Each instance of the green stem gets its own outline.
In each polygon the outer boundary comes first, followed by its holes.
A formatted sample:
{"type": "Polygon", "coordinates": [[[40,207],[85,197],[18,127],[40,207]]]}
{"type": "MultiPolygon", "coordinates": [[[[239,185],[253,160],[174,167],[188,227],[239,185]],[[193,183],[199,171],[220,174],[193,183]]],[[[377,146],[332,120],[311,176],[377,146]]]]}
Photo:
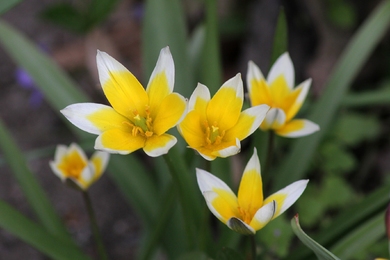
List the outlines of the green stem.
{"type": "Polygon", "coordinates": [[[256,244],[255,235],[250,235],[251,247],[251,253],[252,257],[251,258],[252,260],[256,260],[256,244]]]}
{"type": "Polygon", "coordinates": [[[172,179],[178,190],[179,194],[179,199],[181,206],[183,214],[185,225],[186,233],[188,237],[190,248],[195,248],[195,231],[194,229],[195,219],[199,214],[199,208],[197,202],[194,197],[196,192],[193,186],[192,182],[189,178],[188,170],[175,147],[170,150],[170,153],[164,155],[163,157],[170,171],[172,179]]]}
{"type": "Polygon", "coordinates": [[[95,215],[90,197],[87,191],[82,191],[82,193],[85,204],[88,214],[90,221],[92,231],[96,244],[98,250],[99,258],[99,259],[104,260],[108,259],[103,242],[102,241],[98,227],[95,215]]]}
{"type": "Polygon", "coordinates": [[[275,135],[274,131],[269,131],[268,136],[267,153],[266,157],[266,161],[264,171],[265,174],[262,174],[263,180],[264,183],[267,184],[269,180],[266,176],[270,176],[269,172],[272,164],[273,158],[274,149],[275,143],[275,135]],[[265,176],[266,178],[263,177],[265,176]]]}
{"type": "Polygon", "coordinates": [[[151,259],[151,255],[154,251],[156,245],[159,240],[162,236],[163,232],[167,225],[171,213],[172,213],[174,205],[176,200],[175,196],[177,193],[173,182],[172,181],[163,196],[162,201],[161,207],[158,212],[160,213],[159,217],[157,218],[157,222],[152,229],[152,233],[149,238],[140,259],[151,259]]]}

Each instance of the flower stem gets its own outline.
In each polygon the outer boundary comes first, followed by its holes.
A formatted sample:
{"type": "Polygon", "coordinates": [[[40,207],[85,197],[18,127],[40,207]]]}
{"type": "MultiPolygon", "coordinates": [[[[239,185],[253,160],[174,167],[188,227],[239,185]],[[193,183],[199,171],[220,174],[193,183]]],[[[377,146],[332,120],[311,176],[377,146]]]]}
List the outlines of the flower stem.
{"type": "Polygon", "coordinates": [[[251,247],[251,253],[252,257],[251,258],[252,260],[256,260],[256,244],[255,235],[250,235],[251,247]]]}
{"type": "Polygon", "coordinates": [[[87,191],[82,191],[83,198],[85,203],[90,221],[92,231],[95,241],[98,251],[99,259],[104,260],[108,259],[107,256],[104,245],[102,241],[98,227],[95,215],[90,197],[87,191]]]}
{"type": "Polygon", "coordinates": [[[196,190],[193,184],[195,182],[190,179],[190,175],[187,168],[178,151],[173,147],[167,155],[166,153],[163,157],[166,163],[169,168],[173,181],[178,189],[179,195],[179,201],[181,205],[182,210],[185,224],[186,233],[188,237],[190,248],[195,249],[195,242],[196,234],[195,236],[196,217],[199,216],[200,209],[195,196],[196,190]]]}
{"type": "Polygon", "coordinates": [[[269,176],[269,172],[272,164],[273,158],[274,149],[275,141],[275,136],[274,131],[269,131],[268,139],[266,161],[264,171],[265,174],[262,174],[263,178],[263,182],[266,184],[268,183],[269,179],[264,180],[264,176],[269,176]]]}

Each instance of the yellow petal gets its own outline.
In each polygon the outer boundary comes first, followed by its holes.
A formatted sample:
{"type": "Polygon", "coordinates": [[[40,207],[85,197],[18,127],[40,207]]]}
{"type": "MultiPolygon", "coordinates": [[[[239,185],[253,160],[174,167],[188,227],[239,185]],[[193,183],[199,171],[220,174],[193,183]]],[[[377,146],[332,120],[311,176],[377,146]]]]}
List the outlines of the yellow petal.
{"type": "Polygon", "coordinates": [[[215,176],[208,172],[200,169],[196,169],[197,181],[200,189],[204,197],[211,212],[225,224],[231,217],[235,217],[239,218],[237,207],[237,199],[235,195],[227,185],[221,180],[215,176]]]}
{"type": "Polygon", "coordinates": [[[92,156],[90,160],[91,164],[92,163],[94,170],[93,182],[94,181],[95,181],[100,178],[100,177],[105,170],[107,166],[109,158],[109,153],[104,152],[100,151],[96,151],[92,156]]]}
{"type": "Polygon", "coordinates": [[[206,117],[207,111],[207,107],[209,103],[210,99],[210,94],[209,90],[205,85],[198,83],[197,87],[195,89],[190,98],[188,107],[188,111],[196,110],[199,113],[201,122],[207,122],[207,115],[206,117]]]}
{"type": "Polygon", "coordinates": [[[260,106],[255,106],[245,110],[245,111],[241,112],[240,116],[236,125],[225,133],[225,140],[231,140],[237,138],[241,141],[251,134],[257,129],[258,129],[260,125],[264,119],[268,110],[269,110],[269,105],[258,105],[260,106]]]}
{"type": "Polygon", "coordinates": [[[210,161],[216,159],[214,158],[219,157],[223,158],[237,154],[240,150],[241,148],[240,143],[238,139],[234,140],[228,141],[223,141],[223,142],[217,145],[209,145],[196,148],[195,148],[201,155],[201,156],[210,161]]]}
{"type": "Polygon", "coordinates": [[[240,115],[243,102],[243,89],[242,82],[240,74],[237,74],[235,77],[229,80],[221,87],[210,101],[207,108],[207,116],[209,124],[218,127],[223,130],[228,130],[236,124],[238,119],[240,115]]]}
{"type": "Polygon", "coordinates": [[[251,104],[253,106],[264,104],[266,104],[270,106],[272,105],[271,93],[270,92],[269,87],[263,76],[263,75],[257,65],[251,61],[248,64],[247,82],[248,86],[248,92],[251,104]]]}
{"type": "Polygon", "coordinates": [[[100,81],[104,92],[108,100],[115,110],[122,115],[130,118],[134,118],[134,111],[138,112],[141,116],[145,117],[145,113],[144,111],[149,102],[148,96],[145,90],[132,73],[130,72],[122,65],[106,53],[98,51],[97,58],[97,62],[100,81]]]}
{"type": "Polygon", "coordinates": [[[252,219],[256,212],[260,209],[263,204],[263,196],[262,181],[260,169],[260,162],[257,153],[256,149],[254,149],[254,152],[245,169],[241,180],[238,192],[238,202],[242,216],[242,218],[248,225],[252,219]]]}
{"type": "Polygon", "coordinates": [[[267,82],[271,85],[273,84],[274,80],[281,76],[282,75],[286,82],[287,86],[289,89],[293,89],[294,85],[294,81],[295,73],[293,64],[290,57],[288,53],[286,52],[279,57],[272,66],[269,73],[267,78],[267,82]]]}
{"type": "Polygon", "coordinates": [[[286,113],[286,121],[290,121],[297,113],[300,109],[306,97],[310,87],[311,83],[311,79],[308,79],[302,83],[296,88],[292,91],[290,95],[286,98],[285,103],[282,108],[286,113]]]}
{"type": "Polygon", "coordinates": [[[308,120],[302,119],[296,119],[291,121],[286,124],[281,128],[275,130],[276,134],[286,137],[294,138],[309,135],[319,130],[319,126],[316,124],[308,120]]]}
{"type": "Polygon", "coordinates": [[[201,122],[201,117],[199,113],[197,111],[193,110],[188,113],[184,119],[179,125],[179,131],[180,133],[183,137],[190,147],[196,149],[205,145],[205,132],[204,127],[201,122]]]}
{"type": "Polygon", "coordinates": [[[288,86],[285,78],[284,75],[280,75],[270,84],[270,88],[271,98],[273,103],[271,106],[273,107],[282,108],[286,102],[286,98],[288,97],[291,92],[291,90],[288,86]]]}
{"type": "Polygon", "coordinates": [[[152,137],[147,138],[145,145],[143,149],[147,155],[152,156],[150,157],[155,157],[168,153],[169,149],[175,145],[177,141],[177,139],[173,136],[168,134],[164,134],[159,136],[155,135],[151,136],[152,137]]]}
{"type": "Polygon", "coordinates": [[[268,197],[264,200],[264,204],[271,203],[269,202],[276,201],[277,206],[277,209],[273,218],[274,219],[288,209],[301,195],[305,189],[309,180],[301,180],[293,183],[289,185],[268,197]]]}
{"type": "Polygon", "coordinates": [[[275,214],[276,208],[277,210],[277,205],[276,201],[271,201],[271,202],[262,206],[255,214],[251,222],[250,221],[250,226],[256,231],[260,230],[261,229],[272,220],[275,214]]]}
{"type": "Polygon", "coordinates": [[[97,138],[95,142],[95,149],[99,150],[103,150],[111,153],[128,154],[137,150],[145,146],[145,138],[140,135],[133,136],[131,131],[124,131],[120,129],[111,129],[106,131],[97,138]]]}
{"type": "Polygon", "coordinates": [[[160,105],[153,123],[153,131],[156,135],[160,135],[164,133],[181,121],[185,114],[187,106],[186,100],[180,95],[176,93],[172,93],[167,96],[163,100],[160,105]]]}

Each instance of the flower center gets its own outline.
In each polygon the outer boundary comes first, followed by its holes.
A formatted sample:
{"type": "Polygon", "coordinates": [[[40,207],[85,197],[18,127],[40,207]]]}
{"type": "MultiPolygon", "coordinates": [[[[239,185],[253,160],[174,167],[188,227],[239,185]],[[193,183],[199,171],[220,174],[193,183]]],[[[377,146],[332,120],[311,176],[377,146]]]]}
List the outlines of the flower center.
{"type": "Polygon", "coordinates": [[[131,122],[126,121],[123,123],[130,125],[132,128],[132,135],[135,136],[139,135],[139,134],[145,137],[150,137],[153,135],[152,124],[152,119],[150,116],[150,111],[149,106],[146,106],[145,111],[146,116],[144,117],[139,114],[137,110],[132,111],[134,116],[133,115],[131,122]]]}
{"type": "Polygon", "coordinates": [[[247,224],[249,225],[253,217],[251,213],[240,207],[238,207],[238,210],[241,216],[241,220],[242,220],[247,224]]]}
{"type": "Polygon", "coordinates": [[[207,145],[216,145],[220,144],[225,134],[225,130],[222,130],[218,127],[216,122],[210,127],[208,123],[209,122],[205,122],[205,127],[206,131],[205,133],[206,141],[207,145]]]}

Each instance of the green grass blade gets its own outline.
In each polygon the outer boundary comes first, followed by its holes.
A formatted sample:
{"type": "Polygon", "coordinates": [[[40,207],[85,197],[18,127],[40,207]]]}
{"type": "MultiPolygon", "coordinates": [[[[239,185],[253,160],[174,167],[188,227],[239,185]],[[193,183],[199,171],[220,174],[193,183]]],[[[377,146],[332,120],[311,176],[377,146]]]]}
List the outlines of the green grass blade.
{"type": "Polygon", "coordinates": [[[271,58],[271,63],[269,64],[273,64],[276,61],[278,57],[288,50],[288,31],[287,22],[285,14],[284,9],[285,8],[281,7],[279,13],[275,31],[273,46],[271,58]]]}
{"type": "Polygon", "coordinates": [[[150,0],[146,1],[142,40],[143,40],[143,54],[145,83],[149,80],[151,73],[155,66],[160,50],[166,46],[169,46],[175,63],[175,87],[174,91],[179,93],[188,98],[196,86],[193,77],[191,69],[190,70],[187,48],[187,43],[186,24],[180,0],[150,0]]]}
{"type": "MultiPolygon", "coordinates": [[[[49,56],[38,49],[32,42],[19,32],[3,21],[0,21],[0,42],[4,48],[14,61],[20,66],[24,68],[33,79],[37,86],[51,105],[64,121],[65,122],[70,125],[70,123],[60,114],[59,110],[73,103],[84,102],[88,101],[89,99],[77,86],[57,65],[49,56]]],[[[78,135],[84,138],[90,137],[90,135],[73,127],[72,130],[78,135]]]]}
{"type": "Polygon", "coordinates": [[[39,220],[46,229],[52,234],[65,241],[71,242],[70,236],[51,204],[37,180],[28,168],[23,156],[23,155],[14,142],[12,137],[0,119],[0,147],[6,160],[23,191],[26,198],[33,209],[39,220]]]}
{"type": "Polygon", "coordinates": [[[295,216],[295,217],[291,219],[291,224],[293,231],[298,237],[301,241],[303,243],[314,252],[319,260],[340,260],[337,257],[322,246],[307,235],[300,227],[298,215],[295,216]]]}
{"type": "MultiPolygon", "coordinates": [[[[358,226],[367,219],[371,217],[379,212],[383,212],[388,204],[388,195],[390,188],[390,183],[387,184],[376,190],[359,203],[350,207],[334,219],[328,226],[332,228],[327,228],[321,231],[314,236],[314,239],[323,245],[330,247],[343,236],[358,226]]],[[[306,259],[311,253],[303,247],[297,247],[288,259],[306,259]]]]}
{"type": "Polygon", "coordinates": [[[390,24],[390,1],[385,0],[381,3],[364,23],[346,48],[327,82],[325,90],[322,96],[314,106],[307,118],[315,122],[320,125],[321,130],[313,135],[296,140],[290,152],[290,156],[286,158],[275,176],[273,189],[276,190],[289,184],[303,177],[320,142],[327,130],[330,123],[341,103],[343,98],[352,82],[373,50],[388,28],[390,24]]]}
{"type": "Polygon", "coordinates": [[[385,235],[384,217],[384,213],[382,212],[367,221],[345,237],[341,240],[339,240],[335,246],[331,248],[332,252],[338,255],[342,259],[352,259],[352,257],[365,250],[369,246],[374,244],[379,239],[385,235]]]}
{"type": "Polygon", "coordinates": [[[110,176],[114,181],[125,197],[130,203],[138,214],[145,225],[153,224],[157,213],[157,195],[156,188],[150,177],[147,173],[144,167],[134,155],[127,156],[117,155],[111,155],[110,162],[108,169],[110,176]]]}
{"type": "Polygon", "coordinates": [[[0,227],[4,229],[40,251],[52,259],[61,259],[65,260],[70,259],[90,259],[85,255],[73,244],[67,243],[50,233],[46,231],[44,227],[33,222],[14,209],[6,203],[0,200],[0,227]]]}
{"type": "Polygon", "coordinates": [[[351,93],[347,95],[346,96],[343,101],[342,105],[346,107],[360,107],[365,106],[388,105],[390,102],[390,81],[386,81],[383,87],[377,90],[367,91],[359,93],[351,93]]]}
{"type": "Polygon", "coordinates": [[[200,77],[199,81],[204,84],[209,88],[211,95],[214,95],[220,87],[222,83],[222,72],[220,52],[219,44],[217,8],[217,0],[205,0],[206,10],[205,37],[201,59],[200,68],[200,77]]]}
{"type": "Polygon", "coordinates": [[[5,13],[10,9],[16,5],[17,4],[21,2],[23,0],[5,0],[0,2],[0,15],[4,14],[5,13]]]}

